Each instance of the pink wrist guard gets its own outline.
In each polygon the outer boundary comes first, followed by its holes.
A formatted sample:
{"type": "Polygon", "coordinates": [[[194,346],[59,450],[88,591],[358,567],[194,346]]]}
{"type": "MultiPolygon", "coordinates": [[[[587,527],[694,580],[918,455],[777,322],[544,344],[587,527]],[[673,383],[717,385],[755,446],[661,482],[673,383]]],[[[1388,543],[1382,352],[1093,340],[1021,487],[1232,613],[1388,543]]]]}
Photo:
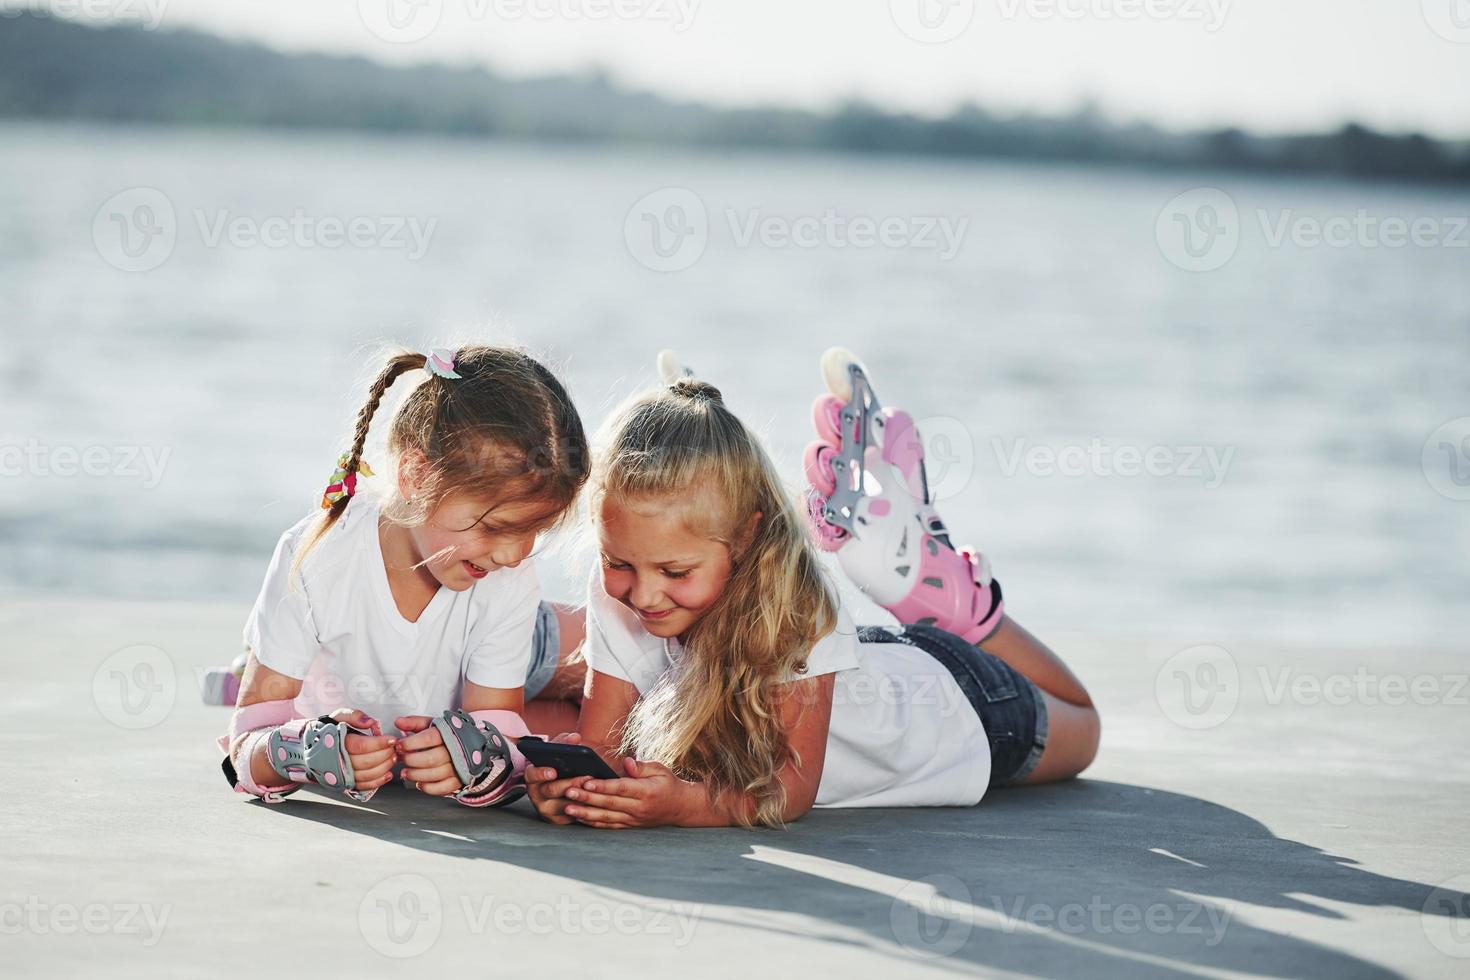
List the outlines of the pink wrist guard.
{"type": "Polygon", "coordinates": [[[252,794],[268,803],[279,803],[289,794],[299,789],[299,785],[288,781],[280,785],[262,786],[255,781],[251,769],[251,760],[257,741],[267,739],[273,729],[292,720],[295,716],[293,701],[279,700],[256,703],[236,709],[231,716],[230,731],[216,741],[224,756],[221,767],[227,780],[236,792],[252,794]]]}
{"type": "Polygon", "coordinates": [[[352,763],[345,746],[348,734],[373,735],[372,731],[324,716],[315,719],[294,719],[270,731],[268,751],[271,765],[279,774],[295,783],[309,782],[340,791],[358,802],[367,802],[377,790],[357,791],[352,763]]]}
{"type": "Polygon", "coordinates": [[[519,737],[530,733],[522,718],[516,713],[503,710],[482,710],[477,712],[447,711],[433,722],[441,733],[463,788],[453,796],[461,804],[474,807],[505,806],[525,795],[523,775],[528,763],[507,736],[519,737]]]}
{"type": "Polygon", "coordinates": [[[227,780],[236,791],[253,795],[268,803],[278,803],[305,783],[311,782],[342,791],[359,802],[367,802],[377,790],[360,793],[354,788],[351,764],[344,748],[347,732],[372,733],[328,718],[306,719],[297,718],[293,701],[280,700],[256,703],[236,710],[232,715],[230,732],[216,741],[225,754],[221,767],[227,780]],[[286,782],[275,785],[260,785],[253,777],[251,761],[260,742],[265,743],[270,764],[286,782]]]}

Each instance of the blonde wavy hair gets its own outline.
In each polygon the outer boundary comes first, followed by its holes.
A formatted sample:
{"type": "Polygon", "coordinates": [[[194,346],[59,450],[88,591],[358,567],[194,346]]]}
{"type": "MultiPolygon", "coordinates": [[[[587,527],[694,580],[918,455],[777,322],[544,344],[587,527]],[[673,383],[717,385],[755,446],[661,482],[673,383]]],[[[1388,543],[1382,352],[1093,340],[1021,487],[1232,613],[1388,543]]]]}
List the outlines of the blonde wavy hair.
{"type": "Polygon", "coordinates": [[[837,606],[800,517],[758,439],[724,404],[719,390],[688,377],[632,399],[614,414],[598,439],[591,482],[593,515],[609,499],[634,505],[654,499],[682,499],[714,505],[685,507],[692,531],[727,545],[733,562],[730,578],[716,602],[684,635],[682,661],[636,703],[622,728],[621,753],[662,762],[684,778],[703,781],[717,800],[732,794],[750,794],[755,808],[734,807],[740,823],[781,827],[787,795],[776,774],[789,761],[801,765],[780,724],[779,687],[803,673],[813,645],[837,626],[837,606]]]}

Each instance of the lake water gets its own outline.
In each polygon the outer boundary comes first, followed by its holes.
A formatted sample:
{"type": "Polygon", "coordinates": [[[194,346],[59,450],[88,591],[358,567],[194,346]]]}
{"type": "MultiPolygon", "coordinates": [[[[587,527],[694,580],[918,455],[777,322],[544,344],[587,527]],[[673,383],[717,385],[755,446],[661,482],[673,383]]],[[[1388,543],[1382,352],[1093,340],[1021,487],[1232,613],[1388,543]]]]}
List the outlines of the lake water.
{"type": "MultiPolygon", "coordinates": [[[[346,438],[380,341],[423,347],[467,339],[515,340],[543,353],[563,372],[589,425],[626,394],[652,381],[654,352],[673,346],[765,433],[784,471],[797,482],[821,350],[838,343],[863,353],[883,397],[929,422],[950,526],[992,556],[1016,617],[1044,628],[1170,634],[1208,643],[1243,634],[1358,644],[1461,643],[1467,632],[1470,559],[1470,429],[1439,426],[1470,415],[1470,247],[1464,191],[1213,174],[1155,174],[977,163],[510,146],[444,139],[0,126],[0,589],[251,601],[277,535],[313,505],[346,438]],[[1168,202],[1200,187],[1220,187],[1238,212],[1239,248],[1219,269],[1189,272],[1179,266],[1217,263],[1170,245],[1168,202]],[[1363,219],[1424,219],[1420,243],[1391,248],[1363,219]],[[1354,220],[1346,244],[1312,244],[1313,221],[1354,220]]],[[[550,591],[573,594],[575,556],[553,551],[541,564],[550,591]]],[[[1201,236],[1222,213],[1195,208],[1201,236]]]]}

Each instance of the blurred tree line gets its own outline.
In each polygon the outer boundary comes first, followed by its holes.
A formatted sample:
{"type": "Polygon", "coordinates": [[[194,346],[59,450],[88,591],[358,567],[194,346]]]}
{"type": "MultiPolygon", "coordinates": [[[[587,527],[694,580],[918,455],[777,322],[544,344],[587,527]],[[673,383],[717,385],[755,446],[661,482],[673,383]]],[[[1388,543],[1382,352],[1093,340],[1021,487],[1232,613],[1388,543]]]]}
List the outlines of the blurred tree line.
{"type": "Polygon", "coordinates": [[[1162,167],[1187,167],[1470,183],[1470,145],[1441,142],[1419,134],[1388,135],[1354,124],[1329,133],[1261,137],[1236,129],[1184,133],[1110,122],[1092,107],[1064,117],[1000,116],[972,104],[936,120],[854,103],[827,114],[794,109],[719,109],[623,90],[601,73],[525,80],[504,79],[481,67],[434,65],[392,68],[358,57],[284,53],[191,31],[148,32],[133,26],[93,27],[62,19],[13,13],[0,19],[0,117],[245,126],[357,129],[556,141],[618,142],[1052,161],[1162,167]]]}

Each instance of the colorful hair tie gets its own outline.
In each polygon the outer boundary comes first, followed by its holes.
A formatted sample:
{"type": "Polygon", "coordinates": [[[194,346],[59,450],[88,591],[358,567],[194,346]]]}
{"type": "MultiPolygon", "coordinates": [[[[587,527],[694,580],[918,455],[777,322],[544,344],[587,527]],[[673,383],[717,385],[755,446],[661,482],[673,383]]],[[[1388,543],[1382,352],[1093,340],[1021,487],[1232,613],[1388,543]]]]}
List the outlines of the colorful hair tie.
{"type": "Polygon", "coordinates": [[[461,375],[455,371],[455,351],[439,348],[431,351],[426,357],[425,369],[431,374],[446,379],[461,379],[461,375]]]}
{"type": "Polygon", "coordinates": [[[324,494],[321,504],[322,509],[330,508],[334,503],[351,497],[355,494],[358,476],[371,477],[375,475],[365,460],[359,460],[356,471],[348,473],[346,468],[351,454],[345,451],[340,457],[324,494]]]}

